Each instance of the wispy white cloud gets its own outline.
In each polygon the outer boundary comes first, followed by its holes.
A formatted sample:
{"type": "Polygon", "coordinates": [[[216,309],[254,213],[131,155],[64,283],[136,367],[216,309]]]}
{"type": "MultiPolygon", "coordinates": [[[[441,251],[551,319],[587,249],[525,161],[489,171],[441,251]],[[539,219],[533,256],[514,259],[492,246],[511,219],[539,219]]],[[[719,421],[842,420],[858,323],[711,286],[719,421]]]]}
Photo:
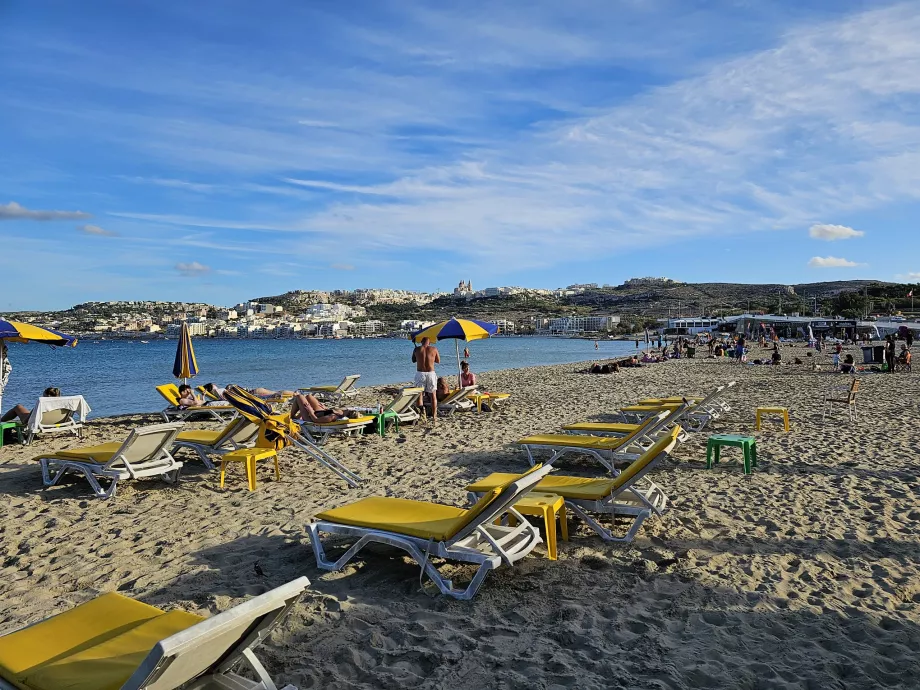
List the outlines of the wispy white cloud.
{"type": "Polygon", "coordinates": [[[46,221],[78,220],[92,218],[91,214],[78,211],[40,210],[32,210],[22,206],[15,202],[11,202],[5,205],[0,204],[0,220],[23,220],[46,221]]]}
{"type": "Polygon", "coordinates": [[[175,266],[176,271],[182,275],[188,277],[196,277],[204,275],[211,272],[211,267],[195,261],[188,263],[177,263],[175,266]]]}
{"type": "Polygon", "coordinates": [[[817,256],[810,259],[808,263],[809,266],[819,268],[850,268],[859,266],[862,264],[843,258],[830,256],[826,257],[819,257],[817,256]]]}
{"type": "Polygon", "coordinates": [[[86,224],[87,225],[78,226],[77,230],[85,234],[89,235],[105,237],[117,237],[118,233],[104,229],[96,225],[86,224]]]}
{"type": "Polygon", "coordinates": [[[833,241],[849,239],[864,236],[865,232],[856,230],[847,226],[831,224],[814,224],[809,229],[809,235],[811,238],[829,241],[833,241]]]}
{"type": "Polygon", "coordinates": [[[330,265],[331,269],[342,271],[352,271],[356,268],[353,265],[344,263],[334,263],[330,265]]]}
{"type": "Polygon", "coordinates": [[[920,272],[907,272],[907,273],[895,275],[895,279],[900,281],[912,283],[916,282],[920,282],[920,272]]]}

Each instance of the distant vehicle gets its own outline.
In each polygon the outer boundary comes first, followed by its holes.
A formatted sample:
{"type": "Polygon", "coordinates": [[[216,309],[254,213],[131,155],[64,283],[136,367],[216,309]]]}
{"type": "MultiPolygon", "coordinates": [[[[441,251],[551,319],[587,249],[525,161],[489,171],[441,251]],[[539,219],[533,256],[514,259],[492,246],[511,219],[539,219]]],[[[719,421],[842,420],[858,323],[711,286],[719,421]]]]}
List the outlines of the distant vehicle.
{"type": "Polygon", "coordinates": [[[908,320],[903,316],[891,316],[889,320],[893,322],[905,322],[908,320]]]}

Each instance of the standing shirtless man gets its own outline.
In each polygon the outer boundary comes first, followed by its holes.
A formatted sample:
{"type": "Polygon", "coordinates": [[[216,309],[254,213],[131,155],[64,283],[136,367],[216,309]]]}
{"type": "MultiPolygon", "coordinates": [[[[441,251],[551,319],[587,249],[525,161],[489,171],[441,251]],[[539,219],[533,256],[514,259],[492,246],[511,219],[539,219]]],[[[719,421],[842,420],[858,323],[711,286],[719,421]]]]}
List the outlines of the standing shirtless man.
{"type": "Polygon", "coordinates": [[[422,387],[425,393],[419,397],[419,406],[422,407],[424,403],[423,398],[424,394],[430,394],[432,402],[432,420],[436,422],[438,403],[436,395],[437,381],[435,370],[435,364],[440,363],[440,357],[437,348],[431,346],[429,338],[425,337],[421,342],[420,346],[415,348],[412,355],[412,361],[416,363],[417,371],[414,382],[417,387],[422,387]]]}

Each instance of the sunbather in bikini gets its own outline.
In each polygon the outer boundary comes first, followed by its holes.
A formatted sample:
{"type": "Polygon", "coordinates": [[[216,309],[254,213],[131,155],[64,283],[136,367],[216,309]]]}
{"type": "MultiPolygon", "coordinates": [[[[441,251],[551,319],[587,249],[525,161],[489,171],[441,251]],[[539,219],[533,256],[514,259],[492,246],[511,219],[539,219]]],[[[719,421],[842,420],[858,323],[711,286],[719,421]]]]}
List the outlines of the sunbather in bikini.
{"type": "Polygon", "coordinates": [[[318,400],[313,396],[308,394],[304,395],[299,393],[294,395],[291,401],[292,405],[292,418],[317,423],[326,423],[337,420],[347,418],[348,414],[344,409],[332,408],[327,408],[318,400]]]}

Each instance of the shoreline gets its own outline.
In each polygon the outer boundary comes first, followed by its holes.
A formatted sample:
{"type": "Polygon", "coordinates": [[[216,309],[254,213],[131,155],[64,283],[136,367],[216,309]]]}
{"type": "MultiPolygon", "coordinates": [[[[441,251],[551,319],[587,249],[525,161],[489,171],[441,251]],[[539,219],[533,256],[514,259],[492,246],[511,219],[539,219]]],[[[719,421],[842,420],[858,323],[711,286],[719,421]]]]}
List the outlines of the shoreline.
{"type": "MultiPolygon", "coordinates": [[[[401,426],[399,433],[330,440],[325,448],[366,480],[354,490],[291,448],[281,452],[281,482],[260,465],[257,491],[249,493],[238,467],[229,472],[225,489],[188,453],[181,482],[173,487],[155,479],[122,483],[114,500],[94,500],[81,480],[42,491],[37,452],[122,439],[142,415],[91,419],[83,442],[61,436],[0,450],[5,537],[0,544],[0,631],[30,623],[111,590],[163,608],[212,614],[301,575],[310,577],[312,591],[258,653],[275,679],[303,688],[452,687],[530,687],[537,675],[550,687],[608,687],[614,677],[631,686],[702,687],[898,686],[920,669],[912,651],[920,642],[920,473],[914,459],[920,444],[920,409],[902,402],[920,397],[920,384],[914,374],[864,375],[858,423],[833,418],[821,424],[821,394],[828,383],[845,383],[848,378],[804,365],[747,366],[700,358],[676,360],[606,375],[574,374],[584,362],[498,370],[481,375],[485,387],[514,396],[498,414],[454,414],[433,425],[401,426]],[[645,522],[632,544],[605,543],[578,521],[569,520],[570,541],[559,541],[559,561],[548,561],[541,548],[513,567],[492,571],[474,600],[460,603],[419,589],[419,567],[383,549],[368,549],[338,574],[316,569],[303,524],[319,511],[377,494],[464,506],[466,484],[495,471],[522,471],[528,465],[514,440],[576,421],[604,421],[610,409],[653,395],[704,393],[729,380],[739,381],[727,397],[733,412],[678,447],[668,462],[650,475],[670,499],[670,510],[645,522]],[[755,434],[761,467],[744,477],[732,452],[713,470],[704,470],[705,442],[710,433],[755,434]],[[791,410],[793,429],[788,435],[774,424],[753,432],[754,407],[783,404],[791,410]]],[[[602,468],[587,461],[564,461],[556,472],[599,477],[602,468]]],[[[462,583],[470,569],[448,566],[444,571],[462,583]]],[[[783,356],[805,358],[803,347],[782,348],[783,356]]],[[[376,386],[361,390],[369,397],[381,394],[376,386]]],[[[195,422],[187,428],[220,428],[195,422]]]]}

